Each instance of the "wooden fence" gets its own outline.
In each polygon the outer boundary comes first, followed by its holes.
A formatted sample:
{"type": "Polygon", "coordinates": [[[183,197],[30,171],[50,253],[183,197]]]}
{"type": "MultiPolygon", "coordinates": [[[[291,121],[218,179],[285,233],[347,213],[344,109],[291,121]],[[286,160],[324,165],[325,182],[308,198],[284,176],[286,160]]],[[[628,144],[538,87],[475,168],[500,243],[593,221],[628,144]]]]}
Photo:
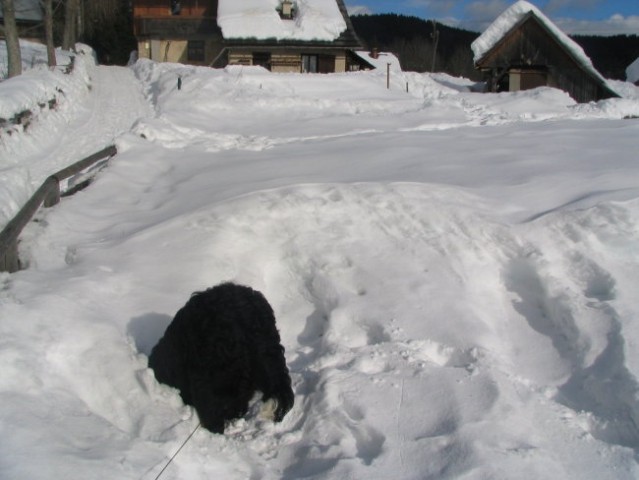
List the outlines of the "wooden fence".
{"type": "MultiPolygon", "coordinates": [[[[21,263],[18,254],[18,239],[21,232],[31,220],[41,206],[48,208],[59,203],[61,195],[60,182],[80,173],[96,164],[102,160],[107,161],[117,153],[116,146],[110,146],[59,171],[48,177],[22,208],[0,233],[0,272],[15,272],[21,268],[21,263]]],[[[62,196],[70,195],[89,185],[92,177],[88,176],[85,180],[63,193],[62,196]]]]}

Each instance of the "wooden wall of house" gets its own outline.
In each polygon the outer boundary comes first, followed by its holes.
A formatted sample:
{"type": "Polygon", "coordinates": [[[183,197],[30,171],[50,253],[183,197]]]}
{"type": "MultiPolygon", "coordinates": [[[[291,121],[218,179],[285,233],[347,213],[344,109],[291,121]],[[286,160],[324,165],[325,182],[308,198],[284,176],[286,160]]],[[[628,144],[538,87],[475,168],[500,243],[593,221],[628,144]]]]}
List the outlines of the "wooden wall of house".
{"type": "Polygon", "coordinates": [[[482,60],[478,66],[485,68],[507,70],[514,67],[548,67],[548,86],[559,88],[567,92],[578,102],[587,102],[612,96],[603,89],[599,83],[566,52],[565,47],[558,43],[539,22],[536,18],[531,16],[517,29],[512,32],[482,60]]]}
{"type": "Polygon", "coordinates": [[[278,73],[299,73],[301,70],[301,56],[299,53],[291,52],[277,52],[272,55],[271,60],[271,71],[278,73]]]}
{"type": "Polygon", "coordinates": [[[196,40],[203,48],[204,57],[195,59],[189,57],[189,40],[170,40],[150,39],[138,41],[138,54],[139,58],[147,58],[159,62],[165,62],[207,66],[212,64],[223,48],[219,41],[209,39],[205,40],[196,40]]]}
{"type": "MultiPolygon", "coordinates": [[[[324,73],[345,72],[347,67],[347,51],[338,51],[328,54],[324,52],[318,53],[312,50],[278,50],[272,52],[270,58],[269,67],[272,72],[281,73],[300,73],[302,70],[302,54],[317,54],[319,62],[319,73],[324,73]]],[[[228,55],[227,61],[229,65],[242,65],[249,66],[254,65],[253,49],[231,49],[228,55]]],[[[256,48],[255,52],[267,52],[269,48],[256,48]]]]}
{"type": "MultiPolygon", "coordinates": [[[[133,11],[134,17],[152,17],[173,16],[171,10],[171,0],[134,0],[133,5],[133,11]]],[[[194,16],[199,17],[203,16],[216,17],[218,0],[180,0],[180,16],[194,16]]]]}

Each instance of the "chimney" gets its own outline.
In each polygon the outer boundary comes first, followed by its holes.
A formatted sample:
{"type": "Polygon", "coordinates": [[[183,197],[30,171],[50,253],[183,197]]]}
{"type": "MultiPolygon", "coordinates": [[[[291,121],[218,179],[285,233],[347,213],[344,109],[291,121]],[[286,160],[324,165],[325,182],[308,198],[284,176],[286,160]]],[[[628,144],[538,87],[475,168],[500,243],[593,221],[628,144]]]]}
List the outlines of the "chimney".
{"type": "Polygon", "coordinates": [[[283,0],[282,3],[282,17],[284,18],[291,19],[293,15],[292,16],[293,5],[291,1],[292,0],[283,0]]]}
{"type": "Polygon", "coordinates": [[[378,59],[379,57],[379,53],[377,48],[372,48],[372,49],[369,55],[370,55],[370,57],[374,59],[378,59]]]}

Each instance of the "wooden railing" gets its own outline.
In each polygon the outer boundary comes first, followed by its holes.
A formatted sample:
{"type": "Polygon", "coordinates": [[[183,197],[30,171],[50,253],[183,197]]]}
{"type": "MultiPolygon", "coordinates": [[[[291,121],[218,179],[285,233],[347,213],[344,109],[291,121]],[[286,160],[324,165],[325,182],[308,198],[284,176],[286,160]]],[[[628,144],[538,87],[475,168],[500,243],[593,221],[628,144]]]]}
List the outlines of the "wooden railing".
{"type": "Polygon", "coordinates": [[[107,161],[117,153],[116,146],[110,146],[59,171],[48,177],[22,208],[0,233],[0,272],[14,272],[21,269],[21,264],[18,254],[18,240],[21,232],[31,220],[41,206],[48,208],[59,203],[60,197],[72,194],[87,186],[93,177],[91,175],[61,195],[60,182],[80,173],[103,160],[107,161]]]}

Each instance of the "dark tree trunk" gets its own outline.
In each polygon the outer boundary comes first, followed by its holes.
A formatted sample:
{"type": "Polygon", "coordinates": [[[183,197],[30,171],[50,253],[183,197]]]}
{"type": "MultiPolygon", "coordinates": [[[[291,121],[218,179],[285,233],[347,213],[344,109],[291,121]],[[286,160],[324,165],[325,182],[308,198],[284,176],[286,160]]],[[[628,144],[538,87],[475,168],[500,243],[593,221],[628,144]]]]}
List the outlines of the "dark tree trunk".
{"type": "Polygon", "coordinates": [[[65,9],[65,20],[63,38],[62,48],[66,50],[70,50],[74,48],[77,40],[78,32],[78,24],[80,8],[80,0],[66,0],[65,9]]]}
{"type": "Polygon", "coordinates": [[[48,64],[51,68],[57,65],[53,35],[53,11],[52,0],[43,0],[44,19],[45,37],[47,52],[48,64]]]}
{"type": "Polygon", "coordinates": [[[15,17],[15,11],[14,0],[2,0],[4,23],[4,32],[6,43],[8,62],[8,77],[13,77],[22,74],[22,63],[18,32],[15,17]]]}

